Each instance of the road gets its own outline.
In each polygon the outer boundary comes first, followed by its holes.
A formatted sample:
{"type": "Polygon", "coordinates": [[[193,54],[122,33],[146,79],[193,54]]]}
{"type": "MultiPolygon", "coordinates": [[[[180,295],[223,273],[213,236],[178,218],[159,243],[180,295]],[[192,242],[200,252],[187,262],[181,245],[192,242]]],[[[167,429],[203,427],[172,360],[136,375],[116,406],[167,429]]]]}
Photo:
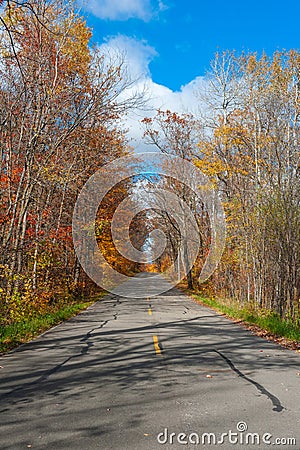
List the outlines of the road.
{"type": "Polygon", "coordinates": [[[158,297],[149,299],[146,291],[143,299],[107,296],[76,317],[52,329],[30,343],[0,359],[0,428],[0,450],[34,449],[44,450],[146,450],[192,448],[256,449],[300,449],[300,355],[255,336],[241,326],[202,306],[178,290],[173,289],[158,297]],[[288,443],[288,438],[296,438],[296,444],[288,443]],[[280,439],[280,444],[274,445],[276,439],[280,439]],[[250,445],[243,444],[246,437],[250,445]],[[209,436],[204,433],[215,433],[209,436]]]}

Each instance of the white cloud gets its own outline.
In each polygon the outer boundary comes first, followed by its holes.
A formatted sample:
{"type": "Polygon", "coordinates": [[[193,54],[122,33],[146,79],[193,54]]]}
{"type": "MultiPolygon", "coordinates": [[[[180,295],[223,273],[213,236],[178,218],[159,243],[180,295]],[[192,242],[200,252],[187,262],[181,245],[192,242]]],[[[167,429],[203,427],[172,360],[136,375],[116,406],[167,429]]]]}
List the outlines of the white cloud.
{"type": "MultiPolygon", "coordinates": [[[[202,77],[198,77],[186,85],[182,86],[179,91],[173,91],[167,87],[156,83],[150,78],[150,77],[144,81],[145,83],[147,95],[150,99],[151,109],[140,110],[132,113],[126,118],[125,127],[129,129],[128,136],[132,140],[131,144],[137,152],[148,151],[155,151],[156,149],[145,143],[143,136],[144,128],[141,121],[144,117],[153,117],[156,113],[157,109],[166,110],[170,110],[179,114],[190,113],[195,115],[204,114],[204,107],[203,105],[197,96],[196,93],[204,90],[206,83],[202,77]]],[[[139,83],[142,87],[142,82],[139,83]]]]}
{"type": "Polygon", "coordinates": [[[158,7],[160,12],[162,12],[169,9],[169,5],[168,7],[163,1],[159,0],[158,3],[158,7]]]}
{"type": "MultiPolygon", "coordinates": [[[[85,5],[85,9],[93,13],[97,17],[102,19],[117,20],[127,20],[131,18],[137,18],[146,21],[152,17],[153,11],[150,0],[86,0],[85,5]]],[[[159,9],[162,10],[164,6],[162,2],[159,2],[159,9]]]]}
{"type": "MultiPolygon", "coordinates": [[[[203,77],[197,77],[189,83],[181,87],[179,91],[173,91],[166,86],[154,82],[150,73],[149,65],[154,58],[158,56],[156,50],[145,42],[134,39],[127,36],[120,35],[109,39],[99,47],[105,54],[107,53],[113,56],[115,52],[124,56],[127,69],[129,75],[132,80],[137,80],[136,84],[128,91],[126,95],[130,95],[133,91],[142,91],[146,89],[147,97],[150,98],[148,106],[145,110],[132,111],[126,119],[124,124],[125,128],[129,129],[128,135],[132,140],[131,145],[138,151],[150,151],[149,146],[143,142],[143,128],[141,121],[145,116],[150,117],[155,115],[157,109],[168,110],[180,113],[189,113],[198,114],[200,101],[195,92],[205,91],[206,82],[203,77]]],[[[203,105],[201,105],[201,111],[203,111],[203,105]]]]}
{"type": "Polygon", "coordinates": [[[139,41],[133,38],[124,35],[120,35],[107,39],[100,47],[100,49],[103,53],[117,58],[115,59],[124,58],[125,64],[131,79],[134,80],[150,78],[149,64],[157,55],[156,50],[144,41],[139,41]]]}
{"type": "Polygon", "coordinates": [[[150,78],[148,81],[149,90],[153,99],[153,102],[156,109],[160,108],[163,110],[170,109],[171,111],[175,111],[179,113],[192,113],[196,115],[198,112],[199,104],[199,100],[195,94],[204,87],[205,82],[202,77],[198,77],[186,85],[181,86],[180,91],[174,91],[164,86],[158,84],[154,82],[150,78]]]}

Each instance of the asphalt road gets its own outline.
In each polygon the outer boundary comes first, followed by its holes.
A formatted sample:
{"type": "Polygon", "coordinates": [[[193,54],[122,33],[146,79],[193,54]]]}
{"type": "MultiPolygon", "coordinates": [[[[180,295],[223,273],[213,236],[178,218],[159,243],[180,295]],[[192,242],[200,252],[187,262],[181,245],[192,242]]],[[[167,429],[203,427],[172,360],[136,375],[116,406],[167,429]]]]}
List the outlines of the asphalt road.
{"type": "Polygon", "coordinates": [[[300,449],[300,354],[285,349],[251,334],[242,327],[201,306],[178,290],[173,290],[153,299],[142,299],[108,296],[75,318],[54,328],[28,344],[0,359],[0,449],[79,450],[144,450],[194,448],[253,449],[300,449]],[[287,441],[295,437],[296,444],[287,441]],[[275,446],[278,438],[281,443],[275,446]]]}

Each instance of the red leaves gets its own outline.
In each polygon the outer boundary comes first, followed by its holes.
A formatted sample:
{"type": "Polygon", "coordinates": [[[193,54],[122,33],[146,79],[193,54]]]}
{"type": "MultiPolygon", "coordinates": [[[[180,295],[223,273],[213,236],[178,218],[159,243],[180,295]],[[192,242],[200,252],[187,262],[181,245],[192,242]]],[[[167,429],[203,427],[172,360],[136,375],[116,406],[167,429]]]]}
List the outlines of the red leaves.
{"type": "Polygon", "coordinates": [[[61,226],[57,229],[52,229],[49,233],[49,237],[50,239],[54,239],[54,238],[61,242],[71,242],[72,240],[72,227],[70,226],[61,226]]]}

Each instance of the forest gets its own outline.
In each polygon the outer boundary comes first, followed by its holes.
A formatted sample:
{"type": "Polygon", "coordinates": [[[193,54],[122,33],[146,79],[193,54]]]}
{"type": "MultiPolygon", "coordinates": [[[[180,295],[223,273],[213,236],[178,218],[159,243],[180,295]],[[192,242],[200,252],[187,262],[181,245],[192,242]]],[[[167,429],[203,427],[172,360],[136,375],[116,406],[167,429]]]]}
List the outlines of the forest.
{"type": "MultiPolygon", "coordinates": [[[[92,31],[72,3],[59,0],[2,1],[0,20],[0,323],[4,328],[58,311],[67,306],[92,298],[101,291],[84,273],[75,254],[72,238],[72,216],[76,200],[84,184],[99,168],[119,157],[134,153],[121,121],[129,111],[144,108],[148,93],[134,90],[134,81],[127,75],[125,55],[104,55],[93,42],[92,31]]],[[[250,53],[239,54],[230,50],[215,54],[205,80],[205,90],[194,93],[199,102],[199,114],[194,114],[160,109],[142,120],[145,141],[162,153],[177,156],[192,163],[209,178],[219,193],[226,214],[227,232],[225,249],[217,269],[205,283],[199,284],[198,278],[209,248],[211,238],[208,215],[189,190],[167,178],[161,181],[163,188],[173,192],[188,204],[196,218],[201,246],[196,262],[184,281],[189,288],[211,298],[227,299],[251,310],[300,325],[300,52],[296,50],[277,51],[273,55],[250,53]]],[[[142,270],[162,271],[174,262],[181,237],[178,228],[168,213],[154,205],[149,205],[147,214],[140,214],[131,222],[130,233],[135,246],[141,250],[151,229],[158,227],[164,231],[168,244],[162,256],[151,264],[138,264],[119,255],[113,241],[110,226],[117,205],[135,190],[135,180],[130,180],[117,185],[108,195],[98,215],[95,230],[99,246],[109,264],[121,272],[132,276],[142,270]]],[[[144,189],[150,191],[153,180],[147,181],[144,189]]]]}

